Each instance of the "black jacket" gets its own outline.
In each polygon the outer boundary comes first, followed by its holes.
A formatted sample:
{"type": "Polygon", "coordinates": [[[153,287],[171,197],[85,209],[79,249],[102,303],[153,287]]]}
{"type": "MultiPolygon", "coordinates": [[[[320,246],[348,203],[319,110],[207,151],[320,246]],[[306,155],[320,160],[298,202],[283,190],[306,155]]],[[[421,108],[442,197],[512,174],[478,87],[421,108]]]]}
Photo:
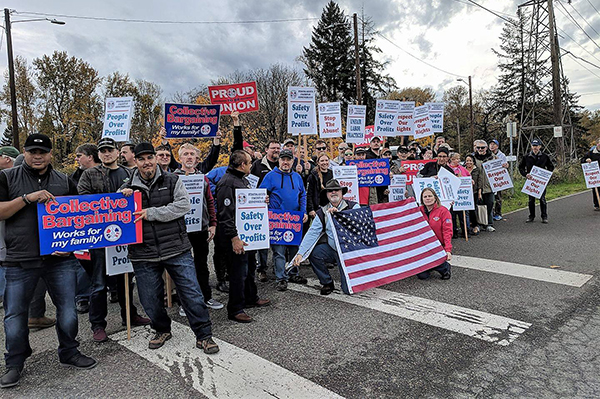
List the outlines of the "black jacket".
{"type": "Polygon", "coordinates": [[[537,156],[531,152],[524,156],[521,160],[519,164],[519,171],[521,175],[525,177],[528,173],[529,174],[533,167],[534,166],[551,171],[554,171],[554,166],[548,155],[539,150],[537,156]]]}
{"type": "Polygon", "coordinates": [[[269,163],[266,156],[256,160],[252,165],[250,173],[255,176],[259,177],[258,186],[262,182],[265,176],[274,169],[269,163]]]}
{"type": "Polygon", "coordinates": [[[236,202],[235,189],[245,189],[249,188],[249,184],[245,177],[243,172],[237,170],[229,166],[226,173],[219,181],[216,188],[217,214],[217,223],[216,235],[220,241],[230,240],[238,235],[235,222],[236,216],[236,202]]]}
{"type": "MultiPolygon", "coordinates": [[[[307,214],[313,211],[317,211],[322,204],[320,198],[320,194],[322,189],[327,183],[331,179],[327,179],[322,183],[318,173],[318,168],[315,168],[310,174],[307,181],[307,206],[306,210],[307,214]]],[[[333,178],[333,173],[331,173],[331,178],[333,178]]]]}
{"type": "Polygon", "coordinates": [[[581,164],[586,163],[586,159],[591,159],[592,162],[596,161],[600,161],[600,151],[597,147],[593,150],[591,150],[584,155],[581,159],[581,164]]]}
{"type": "MultiPolygon", "coordinates": [[[[433,177],[438,175],[439,171],[441,168],[437,162],[428,162],[424,166],[419,173],[420,176],[425,177],[433,177]]],[[[450,166],[449,168],[448,164],[447,164],[442,167],[444,168],[453,174],[454,174],[454,172],[450,166]]]]}

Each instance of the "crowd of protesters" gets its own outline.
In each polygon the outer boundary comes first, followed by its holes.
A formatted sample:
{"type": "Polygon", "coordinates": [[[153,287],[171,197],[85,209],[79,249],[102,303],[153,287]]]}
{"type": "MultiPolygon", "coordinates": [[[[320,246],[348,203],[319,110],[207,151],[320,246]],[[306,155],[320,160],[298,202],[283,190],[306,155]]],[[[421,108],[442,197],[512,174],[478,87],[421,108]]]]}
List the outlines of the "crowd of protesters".
{"type": "MultiPolygon", "coordinates": [[[[289,283],[306,284],[307,280],[295,266],[308,263],[322,285],[321,294],[328,296],[335,288],[329,269],[333,266],[341,267],[330,222],[325,214],[389,201],[387,187],[359,187],[358,202],[343,199],[347,191],[334,177],[332,167],[356,160],[387,158],[390,162],[390,175],[407,173],[403,161],[427,160],[417,177],[435,177],[443,169],[459,177],[472,177],[474,203],[486,206],[485,217],[472,210],[465,221],[458,213],[444,207],[433,189],[425,189],[418,200],[422,212],[447,254],[446,260],[433,269],[445,280],[451,279],[452,238],[495,231],[494,222],[502,219],[502,192],[493,193],[482,164],[499,158],[506,169],[509,164],[497,141],[475,140],[472,152],[464,158],[448,144],[443,136],[437,136],[430,147],[422,147],[415,141],[390,149],[376,136],[364,147],[341,142],[334,157],[325,141],[316,139],[308,158],[293,139],[267,142],[262,153],[244,139],[238,113],[232,115],[234,139],[227,166],[215,167],[222,151],[219,132],[204,160],[198,148],[189,143],[181,145],[176,155],[161,131],[162,141],[156,148],[148,142],[119,144],[109,137],[76,148],[77,171],[68,176],[52,168],[52,141],[46,135],[34,134],[27,138],[22,155],[13,147],[0,147],[0,235],[5,242],[0,251],[1,270],[0,287],[4,293],[6,348],[6,371],[0,382],[2,388],[18,385],[26,358],[32,353],[28,338],[29,328],[44,328],[56,325],[59,344],[58,352],[60,364],[81,369],[92,369],[98,361],[79,352],[77,314],[88,313],[92,340],[99,343],[107,341],[107,300],[119,301],[123,325],[129,315],[132,325],[150,325],[156,332],[148,345],[150,349],[161,348],[171,337],[171,321],[165,309],[163,271],[167,271],[175,284],[181,315],[186,317],[196,338],[196,346],[209,355],[220,350],[213,340],[209,309],[218,310],[225,306],[212,296],[208,262],[210,243],[214,243],[213,263],[217,283],[215,288],[229,295],[226,311],[229,319],[243,324],[254,321],[247,309],[271,305],[270,299],[259,297],[256,281],[265,282],[274,277],[277,291],[287,291],[289,283]],[[142,208],[134,214],[142,223],[143,243],[128,245],[141,305],[148,317],[142,316],[133,303],[133,281],[129,282],[130,295],[125,295],[125,279],[106,277],[105,249],[91,249],[89,261],[76,259],[72,253],[56,252],[48,256],[40,256],[38,239],[28,239],[37,228],[37,203],[52,201],[57,196],[122,192],[127,197],[137,190],[142,193],[142,208]],[[235,189],[249,188],[249,174],[258,178],[257,187],[266,189],[269,209],[302,212],[305,236],[299,246],[271,245],[273,277],[269,277],[269,250],[246,251],[236,228],[235,189]],[[178,175],[204,174],[205,183],[201,231],[187,233],[184,217],[190,208],[188,195],[178,175]],[[47,317],[37,303],[45,303],[46,290],[57,309],[56,319],[47,317]],[[23,164],[14,164],[20,156],[23,164]]],[[[531,142],[531,151],[519,162],[519,173],[528,177],[534,165],[552,171],[551,158],[541,150],[541,142],[536,139],[531,142]]],[[[546,199],[544,194],[540,199],[542,223],[548,223],[546,199]]],[[[600,160],[600,152],[593,148],[581,162],[600,160]]],[[[535,198],[530,197],[528,223],[535,220],[535,198]]],[[[432,271],[424,271],[417,278],[428,279],[432,271]]],[[[406,197],[414,197],[414,190],[407,185],[406,197]]],[[[594,197],[594,206],[598,211],[598,200],[594,197]]],[[[343,278],[341,289],[347,293],[343,278]]]]}

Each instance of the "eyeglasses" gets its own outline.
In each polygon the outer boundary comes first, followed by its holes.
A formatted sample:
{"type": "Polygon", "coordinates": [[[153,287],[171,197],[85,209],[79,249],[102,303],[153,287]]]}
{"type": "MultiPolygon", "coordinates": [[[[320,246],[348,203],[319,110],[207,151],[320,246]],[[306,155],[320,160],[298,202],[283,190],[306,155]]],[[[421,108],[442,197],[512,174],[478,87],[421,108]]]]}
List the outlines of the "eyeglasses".
{"type": "Polygon", "coordinates": [[[477,146],[476,149],[485,149],[488,147],[484,146],[477,146]]]}
{"type": "Polygon", "coordinates": [[[324,151],[328,148],[326,147],[316,147],[316,150],[323,151],[324,151]]]}

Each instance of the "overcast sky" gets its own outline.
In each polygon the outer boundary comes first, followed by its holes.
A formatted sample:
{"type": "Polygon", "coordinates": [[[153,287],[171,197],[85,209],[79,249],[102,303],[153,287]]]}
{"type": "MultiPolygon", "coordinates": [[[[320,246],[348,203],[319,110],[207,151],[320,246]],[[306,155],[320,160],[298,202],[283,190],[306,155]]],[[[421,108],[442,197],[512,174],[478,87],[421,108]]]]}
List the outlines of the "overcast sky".
{"type": "MultiPolygon", "coordinates": [[[[302,68],[295,59],[310,42],[312,28],[317,21],[241,24],[163,24],[96,21],[57,17],[67,23],[62,26],[41,22],[14,23],[12,27],[14,54],[24,56],[29,61],[55,50],[65,50],[71,55],[84,59],[105,76],[117,70],[136,79],[140,78],[159,83],[167,100],[177,91],[186,91],[234,71],[265,68],[276,62],[302,68]]],[[[462,76],[472,75],[474,91],[495,85],[498,74],[497,59],[490,49],[499,47],[503,20],[463,0],[345,0],[337,2],[347,14],[363,12],[371,17],[377,29],[394,43],[415,56],[447,72],[462,76]]],[[[117,0],[4,0],[4,6],[19,12],[35,12],[111,18],[184,21],[235,21],[318,18],[327,2],[323,0],[288,1],[274,0],[221,1],[189,0],[165,1],[117,0]]],[[[414,86],[431,86],[441,98],[443,90],[457,84],[455,76],[432,68],[416,60],[379,37],[375,43],[383,50],[382,57],[390,61],[386,72],[395,78],[399,87],[414,86]]],[[[596,75],[574,62],[570,56],[563,56],[564,72],[571,82],[570,89],[582,95],[579,104],[591,110],[600,109],[600,70],[579,61],[596,75]]],[[[600,67],[600,48],[587,38],[582,31],[565,17],[562,7],[556,5],[557,26],[572,37],[577,43],[564,36],[559,39],[562,47],[600,67]]],[[[600,9],[598,0],[573,0],[573,6],[563,0],[563,5],[600,46],[600,37],[589,25],[600,32],[600,15],[591,4],[600,9]]],[[[506,16],[516,16],[517,5],[526,0],[476,0],[481,4],[506,16]]],[[[6,55],[0,57],[0,67],[4,72],[7,67],[6,55]]],[[[13,21],[35,17],[14,13],[13,21]]],[[[0,52],[6,54],[5,37],[0,52]]]]}

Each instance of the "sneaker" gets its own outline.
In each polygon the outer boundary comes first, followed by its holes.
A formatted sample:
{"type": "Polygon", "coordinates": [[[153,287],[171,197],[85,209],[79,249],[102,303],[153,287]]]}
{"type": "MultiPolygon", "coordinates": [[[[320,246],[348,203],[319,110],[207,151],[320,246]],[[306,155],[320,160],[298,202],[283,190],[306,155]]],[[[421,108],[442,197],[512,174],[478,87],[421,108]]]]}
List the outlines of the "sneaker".
{"type": "Polygon", "coordinates": [[[276,289],[279,291],[286,291],[288,288],[288,282],[284,280],[279,280],[276,285],[276,289]]]}
{"type": "Polygon", "coordinates": [[[229,285],[227,281],[221,281],[217,283],[216,289],[219,291],[224,293],[228,293],[229,291],[229,285]]]}
{"type": "Polygon", "coordinates": [[[212,298],[205,302],[205,304],[206,306],[211,309],[216,310],[222,309],[224,306],[223,304],[213,298],[212,298]]]}
{"type": "Polygon", "coordinates": [[[203,350],[205,354],[214,354],[220,351],[218,346],[210,336],[209,338],[202,340],[197,340],[196,345],[196,347],[203,350]]]}
{"type": "Polygon", "coordinates": [[[87,300],[81,300],[76,302],[76,311],[80,314],[84,314],[89,312],[89,301],[87,300]]]}
{"type": "MultiPolygon", "coordinates": [[[[138,315],[136,315],[130,319],[131,326],[139,326],[150,325],[152,321],[148,318],[138,315]]],[[[126,320],[122,320],[122,326],[126,326],[126,320]]]]}
{"type": "Polygon", "coordinates": [[[504,218],[500,215],[494,215],[493,218],[494,221],[499,221],[503,219],[504,218]]]}
{"type": "Polygon", "coordinates": [[[492,226],[487,226],[486,231],[489,232],[494,232],[497,230],[492,226]]]}
{"type": "Polygon", "coordinates": [[[70,367],[78,369],[91,369],[95,367],[98,363],[96,360],[80,353],[77,353],[66,361],[62,362],[61,360],[60,364],[65,367],[70,367]]]}
{"type": "Polygon", "coordinates": [[[116,291],[112,291],[111,290],[109,299],[110,303],[117,303],[119,301],[118,294],[116,291]]]}
{"type": "Polygon", "coordinates": [[[105,342],[109,339],[106,333],[104,328],[100,327],[98,327],[93,330],[93,341],[98,343],[105,342]]]}
{"type": "Polygon", "coordinates": [[[28,326],[31,330],[31,328],[42,329],[51,327],[55,325],[56,323],[56,319],[47,317],[43,316],[45,317],[37,318],[29,318],[28,321],[28,326]]]}
{"type": "Polygon", "coordinates": [[[299,275],[293,275],[289,277],[289,282],[297,284],[307,284],[307,279],[299,275]]]}
{"type": "Polygon", "coordinates": [[[258,272],[258,279],[260,282],[264,282],[268,281],[268,277],[266,273],[267,272],[258,272]]]}
{"type": "Polygon", "coordinates": [[[13,387],[19,384],[19,381],[23,370],[23,366],[19,367],[13,367],[7,368],[5,373],[0,379],[0,388],[8,388],[13,387]]]}
{"type": "Polygon", "coordinates": [[[594,211],[600,211],[600,207],[596,207],[595,206],[594,211]]]}
{"type": "Polygon", "coordinates": [[[334,290],[334,283],[332,282],[333,283],[323,285],[323,286],[320,291],[320,294],[323,295],[327,295],[331,294],[334,290]]]}
{"type": "Polygon", "coordinates": [[[149,341],[149,346],[148,344],[149,349],[157,349],[163,346],[166,341],[172,338],[172,334],[170,332],[166,333],[164,333],[156,332],[155,336],[149,341]]]}
{"type": "Polygon", "coordinates": [[[548,220],[549,219],[545,218],[543,219],[542,220],[543,225],[544,224],[548,224],[548,220]]]}
{"type": "Polygon", "coordinates": [[[184,308],[180,306],[179,311],[180,312],[178,312],[180,316],[185,317],[186,317],[186,314],[184,309],[182,309],[184,308]]]}

